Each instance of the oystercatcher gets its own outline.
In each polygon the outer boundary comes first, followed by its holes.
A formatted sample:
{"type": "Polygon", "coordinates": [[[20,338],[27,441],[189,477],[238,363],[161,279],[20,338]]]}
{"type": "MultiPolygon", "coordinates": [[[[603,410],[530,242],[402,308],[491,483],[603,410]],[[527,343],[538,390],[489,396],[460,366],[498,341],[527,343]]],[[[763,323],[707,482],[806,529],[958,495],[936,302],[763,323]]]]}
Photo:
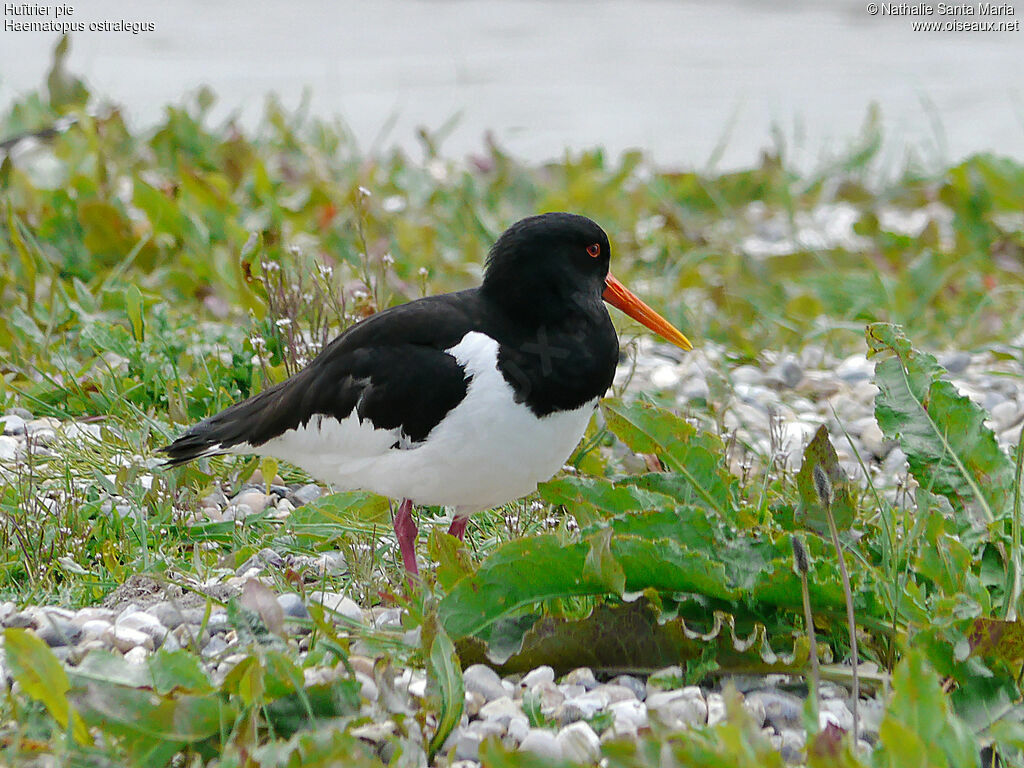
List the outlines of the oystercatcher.
{"type": "Polygon", "coordinates": [[[506,230],[492,247],[481,287],[416,300],[381,312],[345,330],[304,369],[288,379],[197,424],[163,450],[172,466],[205,456],[224,453],[265,455],[288,461],[341,490],[363,489],[402,500],[393,523],[406,571],[417,575],[412,504],[454,507],[450,533],[462,539],[469,515],[526,495],[559,470],[581,438],[598,401],[612,383],[618,356],[618,339],[602,298],[683,349],[692,348],[687,338],[609,274],[610,248],[606,233],[589,218],[567,213],[549,213],[523,219],[506,230]]]}

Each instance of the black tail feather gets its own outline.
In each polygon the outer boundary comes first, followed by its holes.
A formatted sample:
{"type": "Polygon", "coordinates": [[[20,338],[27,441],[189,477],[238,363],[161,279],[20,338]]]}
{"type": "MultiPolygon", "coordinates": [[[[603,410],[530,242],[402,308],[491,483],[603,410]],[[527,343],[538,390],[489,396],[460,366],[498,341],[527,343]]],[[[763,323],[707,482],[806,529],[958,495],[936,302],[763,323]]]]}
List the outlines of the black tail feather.
{"type": "Polygon", "coordinates": [[[168,456],[165,466],[172,467],[181,465],[198,458],[230,452],[230,448],[241,443],[259,445],[274,435],[275,424],[267,423],[274,421],[271,417],[280,399],[282,385],[279,384],[255,396],[236,404],[194,425],[184,434],[168,445],[157,449],[168,456]]]}

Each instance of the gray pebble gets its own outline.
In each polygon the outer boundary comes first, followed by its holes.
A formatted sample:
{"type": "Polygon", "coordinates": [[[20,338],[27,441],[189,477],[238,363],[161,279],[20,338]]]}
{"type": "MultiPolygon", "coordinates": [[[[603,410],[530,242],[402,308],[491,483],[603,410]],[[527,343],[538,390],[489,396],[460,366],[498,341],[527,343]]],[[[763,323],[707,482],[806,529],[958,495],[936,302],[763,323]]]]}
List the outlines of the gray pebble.
{"type": "Polygon", "coordinates": [[[265,493],[261,491],[253,489],[243,491],[232,499],[232,505],[240,506],[244,505],[250,508],[252,512],[257,514],[263,511],[268,505],[270,501],[270,497],[265,493]]]}
{"type": "Polygon", "coordinates": [[[10,628],[35,628],[37,625],[36,617],[26,611],[20,611],[9,614],[4,622],[4,626],[10,628]]]}
{"type": "Polygon", "coordinates": [[[152,640],[152,647],[159,647],[169,630],[154,616],[147,612],[141,610],[119,616],[114,627],[124,627],[137,630],[149,636],[152,640]]]}
{"type": "Polygon", "coordinates": [[[219,655],[227,650],[227,644],[220,635],[213,635],[203,648],[201,652],[203,656],[208,657],[219,655]]]}
{"type": "Polygon", "coordinates": [[[804,760],[803,752],[806,740],[804,730],[795,728],[791,729],[787,728],[779,731],[779,740],[778,749],[782,758],[786,763],[793,764],[802,764],[804,760]]]}
{"type": "Polygon", "coordinates": [[[970,353],[962,351],[956,351],[944,354],[938,356],[938,362],[943,367],[951,374],[956,375],[964,372],[971,363],[972,357],[970,353]]]}
{"type": "MultiPolygon", "coordinates": [[[[316,591],[309,594],[309,604],[314,605],[322,605],[329,617],[332,612],[354,621],[362,623],[364,619],[363,610],[352,599],[339,593],[331,592],[316,591]]],[[[401,614],[399,609],[393,609],[399,628],[401,614]]],[[[388,614],[389,626],[393,626],[392,615],[388,614]]]]}
{"type": "Polygon", "coordinates": [[[630,730],[634,731],[647,726],[649,722],[647,708],[645,704],[634,699],[615,702],[609,705],[608,710],[613,716],[616,727],[622,730],[630,730]]]}
{"type": "Polygon", "coordinates": [[[496,722],[506,727],[513,717],[522,716],[523,713],[521,707],[508,696],[502,696],[489,701],[480,708],[479,713],[479,718],[485,721],[496,722]]]}
{"type": "Polygon", "coordinates": [[[611,680],[611,683],[625,687],[632,691],[636,699],[643,701],[646,697],[647,692],[645,683],[638,678],[631,675],[621,675],[611,680]]]}
{"type": "Polygon", "coordinates": [[[256,569],[260,571],[268,568],[280,570],[286,566],[285,560],[274,550],[269,548],[263,548],[256,553],[236,569],[236,575],[241,575],[246,573],[251,569],[256,569]]]}
{"type": "Polygon", "coordinates": [[[302,506],[319,498],[323,494],[323,490],[316,484],[311,483],[298,487],[289,494],[289,501],[297,507],[302,506]]]}
{"type": "Polygon", "coordinates": [[[519,745],[519,751],[530,753],[542,759],[554,762],[563,760],[562,746],[555,734],[547,730],[538,728],[531,728],[519,745]]]}
{"type": "Polygon", "coordinates": [[[496,723],[491,723],[480,721],[474,721],[464,728],[460,729],[455,741],[455,755],[457,759],[466,760],[477,760],[479,756],[479,748],[484,739],[491,735],[501,737],[504,733],[504,727],[496,723]]]}
{"type": "Polygon", "coordinates": [[[554,670],[549,666],[541,666],[527,673],[520,682],[521,687],[531,689],[542,682],[553,683],[554,679],[554,670]]]}
{"type": "Polygon", "coordinates": [[[10,436],[24,435],[27,429],[26,420],[17,414],[9,413],[0,417],[0,427],[2,427],[2,434],[10,436]]]}
{"type": "Polygon", "coordinates": [[[501,679],[493,669],[481,664],[474,664],[463,671],[465,691],[478,693],[487,701],[491,701],[506,695],[501,679]]]}
{"type": "Polygon", "coordinates": [[[774,689],[767,689],[749,692],[746,697],[747,702],[757,701],[763,706],[765,714],[765,721],[773,726],[776,730],[781,731],[787,728],[800,728],[802,724],[802,711],[803,703],[801,699],[791,694],[774,689]]]}
{"type": "Polygon", "coordinates": [[[18,453],[19,443],[17,439],[13,437],[4,435],[0,435],[0,460],[11,461],[15,460],[18,453]]]}
{"type": "Polygon", "coordinates": [[[114,625],[107,632],[103,639],[114,648],[125,653],[138,646],[142,646],[152,651],[154,645],[153,637],[145,632],[128,626],[114,625]]]}
{"type": "Polygon", "coordinates": [[[1007,400],[993,407],[990,412],[990,418],[993,423],[995,431],[1000,432],[1004,431],[1015,425],[1024,414],[1015,402],[1007,400]]]}
{"type": "Polygon", "coordinates": [[[570,685],[581,685],[587,692],[599,685],[592,670],[587,667],[580,667],[569,672],[562,680],[563,683],[570,685]]]}
{"type": "Polygon", "coordinates": [[[184,623],[200,624],[204,614],[204,609],[196,608],[183,608],[177,603],[173,601],[162,601],[149,607],[146,611],[154,616],[161,624],[169,629],[174,629],[184,623]]]}
{"type": "Polygon", "coordinates": [[[82,627],[63,617],[52,615],[44,615],[39,622],[39,626],[35,633],[50,647],[67,646],[76,644],[82,636],[83,632],[82,627]]]}
{"type": "Polygon", "coordinates": [[[310,615],[300,595],[291,592],[278,595],[277,600],[282,609],[285,616],[300,619],[307,619],[310,615]]]}
{"type": "Polygon", "coordinates": [[[587,722],[579,721],[566,726],[560,730],[556,738],[562,750],[563,758],[572,762],[590,764],[597,762],[600,758],[600,741],[593,729],[587,722]]]}
{"type": "Polygon", "coordinates": [[[726,719],[727,712],[724,698],[721,693],[713,692],[709,692],[705,698],[707,709],[707,724],[709,727],[714,726],[726,719]]]}
{"type": "Polygon", "coordinates": [[[680,690],[649,693],[645,703],[650,717],[657,720],[669,728],[674,730],[706,724],[708,712],[707,705],[699,688],[691,686],[680,690]]]}
{"type": "Polygon", "coordinates": [[[681,666],[671,666],[656,671],[649,676],[646,682],[647,696],[654,692],[673,690],[681,687],[683,682],[683,672],[681,666]]]}

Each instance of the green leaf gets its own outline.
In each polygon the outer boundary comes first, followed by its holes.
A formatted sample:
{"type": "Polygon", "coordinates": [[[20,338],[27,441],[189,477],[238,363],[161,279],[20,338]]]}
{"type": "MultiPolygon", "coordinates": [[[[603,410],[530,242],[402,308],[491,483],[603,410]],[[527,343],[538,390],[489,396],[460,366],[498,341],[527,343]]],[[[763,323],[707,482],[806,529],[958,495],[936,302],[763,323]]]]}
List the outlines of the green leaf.
{"type": "MultiPolygon", "coordinates": [[[[439,605],[439,617],[447,632],[455,639],[476,633],[498,619],[526,605],[548,599],[574,596],[607,594],[609,590],[607,583],[585,568],[585,560],[592,547],[586,542],[564,545],[554,536],[546,535],[510,542],[498,548],[475,573],[460,580],[439,605]]],[[[727,584],[723,567],[700,552],[666,539],[647,540],[634,536],[612,535],[609,550],[623,570],[626,591],[637,592],[649,588],[671,592],[695,592],[723,599],[735,599],[739,593],[727,584]]]]}
{"type": "Polygon", "coordinates": [[[436,682],[440,693],[441,703],[437,724],[437,728],[430,741],[429,754],[431,760],[457,725],[462,715],[465,696],[463,676],[455,648],[451,640],[441,627],[437,625],[429,656],[429,667],[431,675],[436,682]]]}
{"type": "Polygon", "coordinates": [[[907,456],[911,471],[920,485],[946,497],[957,510],[976,509],[988,523],[1009,517],[1013,485],[1013,465],[999,447],[994,435],[984,424],[986,413],[967,397],[959,394],[951,382],[942,378],[945,372],[933,356],[915,350],[897,326],[876,322],[868,327],[867,338],[871,355],[881,357],[875,368],[875,381],[880,390],[876,398],[876,417],[885,437],[899,440],[907,456]]]}
{"type": "Polygon", "coordinates": [[[606,528],[588,537],[587,541],[590,546],[585,558],[583,567],[585,576],[605,585],[607,591],[614,595],[621,595],[625,587],[625,575],[622,567],[611,552],[611,541],[613,532],[612,528],[606,528]]]}
{"type": "Polygon", "coordinates": [[[675,498],[686,503],[698,504],[718,514],[723,520],[732,521],[737,518],[737,482],[724,465],[724,448],[717,438],[706,433],[698,433],[694,427],[677,415],[641,398],[626,404],[619,400],[609,399],[601,403],[610,430],[637,453],[655,453],[662,459],[671,471],[676,487],[675,498]]]}
{"type": "Polygon", "coordinates": [[[847,530],[855,520],[855,508],[849,492],[849,481],[839,463],[837,454],[828,434],[827,428],[822,424],[804,450],[802,464],[797,476],[797,485],[801,500],[800,518],[811,530],[826,536],[829,530],[825,508],[818,494],[814,477],[814,466],[820,467],[828,480],[831,498],[831,509],[838,531],[847,530]]]}
{"type": "Polygon", "coordinates": [[[976,743],[962,723],[952,712],[938,676],[928,665],[922,652],[912,647],[896,667],[893,679],[894,693],[879,731],[880,747],[876,755],[875,765],[893,768],[906,768],[910,766],[959,768],[979,765],[979,757],[976,743]]]}
{"type": "Polygon", "coordinates": [[[27,695],[42,703],[57,723],[63,728],[69,727],[76,741],[84,745],[91,744],[92,740],[80,715],[69,702],[68,695],[71,686],[63,666],[47,645],[33,633],[24,628],[6,628],[4,632],[4,644],[7,661],[13,676],[27,695]]]}
{"type": "Polygon", "coordinates": [[[125,307],[134,339],[138,342],[144,341],[145,332],[144,313],[144,305],[141,293],[138,287],[133,284],[128,287],[125,294],[125,307]]]}

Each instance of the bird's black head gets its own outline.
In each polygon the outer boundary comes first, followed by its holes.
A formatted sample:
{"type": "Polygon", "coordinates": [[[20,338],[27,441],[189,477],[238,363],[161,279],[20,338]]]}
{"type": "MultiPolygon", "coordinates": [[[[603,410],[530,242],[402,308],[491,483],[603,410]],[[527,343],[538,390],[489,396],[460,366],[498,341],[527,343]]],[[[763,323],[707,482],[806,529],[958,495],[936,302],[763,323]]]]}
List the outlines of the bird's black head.
{"type": "Polygon", "coordinates": [[[483,282],[483,292],[498,303],[534,314],[563,313],[572,306],[600,307],[610,262],[610,245],[607,235],[595,222],[583,216],[569,213],[546,213],[524,219],[512,225],[499,238],[491,249],[483,282]]]}

